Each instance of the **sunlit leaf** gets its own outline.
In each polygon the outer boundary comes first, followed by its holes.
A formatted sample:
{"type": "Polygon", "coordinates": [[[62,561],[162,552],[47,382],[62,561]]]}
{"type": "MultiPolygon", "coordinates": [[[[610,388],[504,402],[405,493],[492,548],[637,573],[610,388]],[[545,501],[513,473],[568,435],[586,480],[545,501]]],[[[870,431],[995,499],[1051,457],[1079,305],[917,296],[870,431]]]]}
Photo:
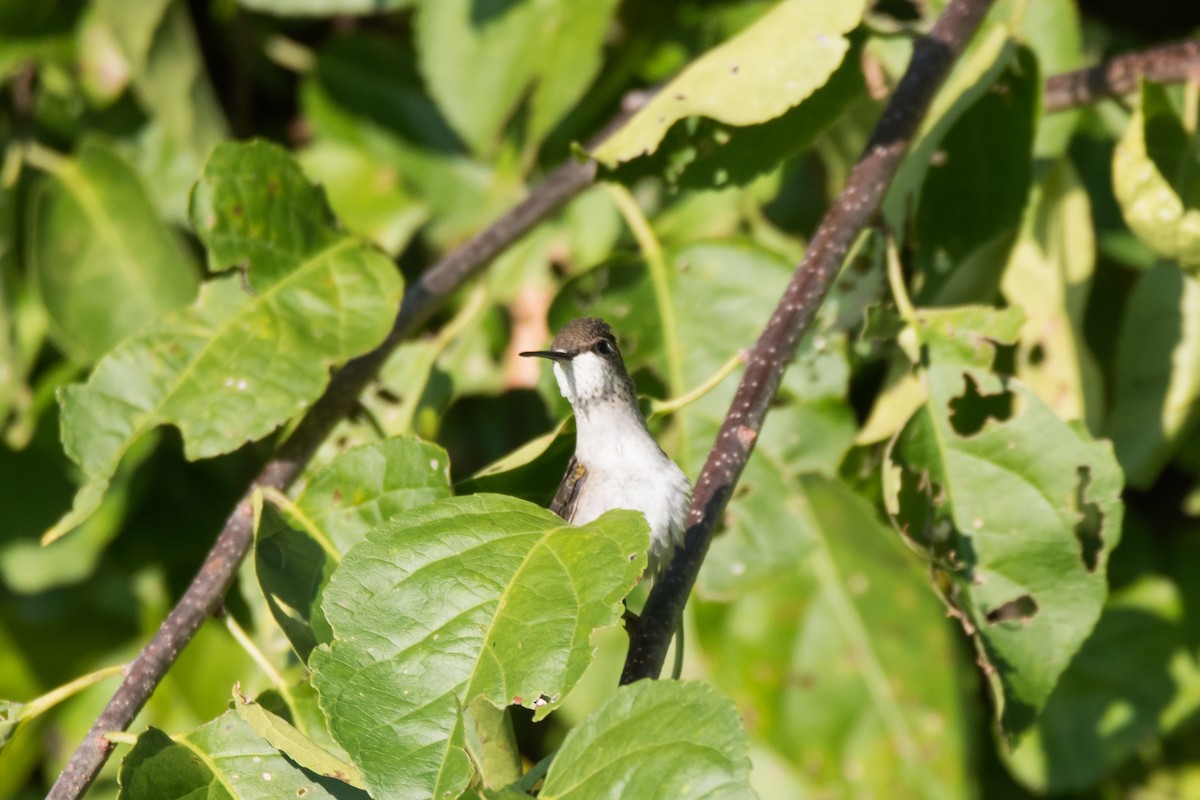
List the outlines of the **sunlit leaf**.
{"type": "Polygon", "coordinates": [[[901,434],[896,450],[900,468],[887,470],[886,498],[902,533],[928,550],[932,565],[944,575],[946,599],[958,610],[966,632],[974,637],[1004,730],[1014,736],[1030,727],[1076,651],[1092,630],[1106,597],[1105,563],[1121,535],[1123,477],[1108,442],[1096,441],[1057,417],[1036,395],[1017,381],[1004,379],[990,372],[996,342],[1012,342],[1022,322],[1020,313],[977,307],[918,311],[928,401],[901,434]]]}
{"type": "Polygon", "coordinates": [[[59,161],[34,202],[34,228],[29,253],[36,283],[51,319],[56,342],[78,360],[88,364],[100,358],[118,342],[169,311],[185,305],[195,297],[199,281],[195,261],[161,219],[137,174],[112,148],[94,140],[84,141],[72,158],[59,161]]]}
{"type": "Polygon", "coordinates": [[[417,19],[417,40],[422,69],[433,96],[459,135],[477,152],[489,152],[524,94],[531,93],[531,116],[528,133],[533,142],[541,139],[587,87],[600,66],[601,49],[616,2],[607,0],[580,3],[569,0],[495,2],[481,3],[470,0],[443,0],[422,4],[417,19]],[[539,56],[529,57],[535,47],[539,56]]]}
{"type": "Polygon", "coordinates": [[[187,222],[187,191],[202,168],[210,150],[229,135],[224,112],[211,83],[186,4],[169,0],[148,0],[134,4],[116,0],[97,0],[94,9],[98,24],[105,26],[120,45],[134,93],[150,120],[139,136],[138,145],[129,150],[162,214],[173,221],[187,222]]]}
{"type": "Polygon", "coordinates": [[[317,51],[316,67],[301,84],[300,103],[306,121],[313,131],[314,146],[330,145],[360,151],[357,157],[375,163],[382,174],[396,174],[401,187],[412,190],[433,214],[426,233],[437,243],[460,241],[502,210],[510,197],[504,192],[492,192],[494,167],[470,159],[465,147],[430,96],[414,62],[414,55],[384,38],[359,34],[339,37],[317,51]],[[373,80],[376,75],[388,75],[387,81],[373,80]]]}
{"type": "Polygon", "coordinates": [[[1161,737],[1188,720],[1200,707],[1200,665],[1195,656],[1183,599],[1177,586],[1161,576],[1149,576],[1113,594],[1089,637],[1051,695],[1037,725],[1020,742],[1011,756],[1011,766],[1023,781],[1041,791],[1055,793],[1080,790],[1092,785],[1155,737],[1161,737]]]}
{"type": "Polygon", "coordinates": [[[611,512],[583,528],[569,526],[551,512],[509,497],[474,494],[412,509],[374,530],[342,560],[323,596],[323,609],[334,634],[332,644],[314,649],[308,661],[335,739],[348,751],[374,795],[401,798],[461,792],[473,772],[463,741],[463,709],[479,697],[500,708],[515,703],[547,714],[574,685],[591,659],[593,630],[614,624],[621,617],[621,600],[644,570],[648,536],[643,516],[633,511],[611,512]]]}
{"type": "Polygon", "coordinates": [[[1142,274],[1129,297],[1119,331],[1114,374],[1114,402],[1104,427],[1114,443],[1117,455],[1132,485],[1146,488],[1155,482],[1166,464],[1200,419],[1200,296],[1199,278],[1172,264],[1160,263],[1142,274]]]}
{"type": "Polygon", "coordinates": [[[729,185],[744,185],[777,167],[783,161],[809,147],[864,91],[859,48],[853,46],[828,80],[799,103],[778,116],[755,124],[733,125],[704,118],[685,118],[673,124],[650,154],[634,157],[613,170],[609,177],[633,186],[648,175],[661,175],[671,184],[690,189],[718,188],[729,185]]]}
{"type": "Polygon", "coordinates": [[[679,798],[755,798],[748,782],[749,764],[745,734],[733,704],[702,683],[645,680],[618,689],[600,708],[569,733],[554,759],[538,798],[573,800],[611,797],[618,786],[621,796],[660,800],[679,798]]]}
{"type": "Polygon", "coordinates": [[[361,777],[357,769],[321,747],[282,718],[265,709],[257,703],[235,699],[234,703],[236,715],[257,734],[299,766],[314,774],[337,779],[355,787],[362,788],[361,777]]]}
{"type": "Polygon", "coordinates": [[[821,3],[814,0],[784,0],[741,33],[692,62],[679,76],[662,88],[642,110],[591,154],[609,168],[655,150],[675,121],[694,115],[738,126],[760,123],[776,118],[820,88],[839,65],[850,46],[844,35],[857,25],[865,8],[862,2],[821,3]]]}
{"type": "Polygon", "coordinates": [[[1126,222],[1134,233],[1161,257],[1173,260],[1190,269],[1200,268],[1200,137],[1187,131],[1162,87],[1151,83],[1142,83],[1140,100],[1113,155],[1113,189],[1126,222]]]}
{"type": "Polygon", "coordinates": [[[331,206],[348,230],[371,241],[393,256],[400,253],[421,225],[427,221],[429,211],[406,192],[395,169],[381,169],[377,161],[360,148],[333,142],[325,142],[311,147],[300,153],[299,159],[307,174],[327,192],[331,206]]]}
{"type": "Polygon", "coordinates": [[[86,384],[67,387],[62,394],[62,437],[67,454],[81,467],[87,479],[77,494],[73,510],[50,531],[51,538],[77,525],[96,508],[118,463],[135,441],[155,426],[172,423],[181,430],[187,457],[195,459],[224,453],[266,435],[317,398],[328,382],[328,365],[352,357],[380,343],[390,329],[401,287],[396,268],[376,251],[336,228],[321,193],[305,182],[297,166],[277,147],[262,143],[224,145],[215,150],[193,195],[192,212],[195,226],[208,247],[210,268],[225,272],[236,266],[244,270],[208,281],[195,304],[166,317],[125,341],[100,362],[86,384]]]}
{"type": "Polygon", "coordinates": [[[1017,376],[1063,419],[1079,419],[1098,427],[1102,413],[1103,387],[1100,371],[1084,337],[1084,320],[1095,264],[1095,244],[1090,205],[1073,169],[1065,160],[1057,165],[1035,192],[1001,281],[1005,297],[1024,311],[1025,321],[1018,344],[1017,376]]]}
{"type": "Polygon", "coordinates": [[[292,507],[277,509],[267,504],[257,533],[255,553],[256,572],[270,611],[304,661],[317,643],[329,640],[328,627],[320,613],[320,596],[340,556],[364,538],[367,532],[401,511],[450,496],[449,459],[441,447],[412,438],[395,438],[349,450],[312,476],[292,507]]]}
{"type": "Polygon", "coordinates": [[[217,800],[257,797],[301,797],[318,800],[335,799],[355,800],[367,797],[364,793],[336,779],[322,777],[301,768],[272,747],[231,710],[186,736],[173,739],[153,727],[143,733],[122,763],[119,777],[122,800],[179,800],[201,796],[217,800]]]}

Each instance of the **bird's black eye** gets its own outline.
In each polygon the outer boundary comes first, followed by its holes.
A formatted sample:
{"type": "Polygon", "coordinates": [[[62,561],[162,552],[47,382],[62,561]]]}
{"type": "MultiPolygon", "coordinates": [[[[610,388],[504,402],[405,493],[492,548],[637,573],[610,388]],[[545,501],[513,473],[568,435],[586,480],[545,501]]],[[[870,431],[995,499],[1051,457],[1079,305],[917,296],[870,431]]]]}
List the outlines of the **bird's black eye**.
{"type": "Polygon", "coordinates": [[[593,347],[594,352],[602,356],[610,356],[614,355],[616,351],[613,345],[608,341],[604,339],[600,339],[593,347]]]}

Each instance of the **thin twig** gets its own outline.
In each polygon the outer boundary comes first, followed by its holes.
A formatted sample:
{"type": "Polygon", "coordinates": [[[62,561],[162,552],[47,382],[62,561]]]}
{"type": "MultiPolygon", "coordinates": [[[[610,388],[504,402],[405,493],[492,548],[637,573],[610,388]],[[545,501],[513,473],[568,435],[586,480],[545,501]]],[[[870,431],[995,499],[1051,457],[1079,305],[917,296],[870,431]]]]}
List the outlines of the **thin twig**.
{"type": "Polygon", "coordinates": [[[1200,76],[1200,41],[1188,41],[1119,56],[1093,67],[1051,76],[1045,82],[1043,104],[1045,110],[1051,112],[1088,104],[1105,97],[1124,95],[1136,91],[1140,78],[1160,82],[1179,82],[1200,76]]]}
{"type": "Polygon", "coordinates": [[[822,221],[767,326],[750,353],[747,368],[696,485],[684,547],[678,551],[665,574],[656,581],[644,607],[640,624],[631,631],[629,650],[620,683],[659,676],[667,649],[710,543],[714,531],[750,455],[769,406],[797,344],[814,317],[856,236],[877,212],[884,195],[933,96],[991,4],[991,0],[953,0],[927,37],[917,41],[910,63],[843,190],[822,221]]]}

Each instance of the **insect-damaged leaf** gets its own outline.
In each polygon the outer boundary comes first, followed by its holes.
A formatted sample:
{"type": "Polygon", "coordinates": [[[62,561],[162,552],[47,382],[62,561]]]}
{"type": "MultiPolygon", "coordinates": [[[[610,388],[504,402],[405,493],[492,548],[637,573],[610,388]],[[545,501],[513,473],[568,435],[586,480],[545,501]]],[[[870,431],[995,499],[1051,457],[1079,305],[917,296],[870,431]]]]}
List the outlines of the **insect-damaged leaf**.
{"type": "Polygon", "coordinates": [[[945,580],[941,587],[975,640],[1006,731],[1017,735],[1031,726],[1064,669],[1092,629],[1107,596],[1105,565],[1120,535],[1122,506],[1118,497],[1124,480],[1108,442],[1092,440],[1085,432],[1061,420],[1028,387],[990,372],[995,342],[1012,342],[1021,324],[1020,314],[981,307],[917,311],[918,336],[926,353],[922,378],[928,390],[925,403],[901,433],[885,478],[890,511],[902,532],[925,548],[945,580]]]}

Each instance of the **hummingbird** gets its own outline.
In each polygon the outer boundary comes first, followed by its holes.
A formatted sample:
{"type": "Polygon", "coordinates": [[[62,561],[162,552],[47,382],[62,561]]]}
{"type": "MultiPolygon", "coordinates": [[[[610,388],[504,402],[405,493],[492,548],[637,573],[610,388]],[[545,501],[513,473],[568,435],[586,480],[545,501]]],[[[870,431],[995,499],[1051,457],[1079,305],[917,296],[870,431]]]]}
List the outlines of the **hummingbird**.
{"type": "Polygon", "coordinates": [[[553,340],[549,350],[521,352],[521,356],[551,359],[558,387],[574,410],[577,431],[575,451],[549,509],[572,524],[584,524],[615,508],[642,511],[650,527],[647,575],[656,577],[682,543],[690,506],[691,484],[683,472],[664,452],[651,435],[637,403],[636,388],[624,364],[612,328],[599,318],[580,318],[567,323],[553,340]]]}

